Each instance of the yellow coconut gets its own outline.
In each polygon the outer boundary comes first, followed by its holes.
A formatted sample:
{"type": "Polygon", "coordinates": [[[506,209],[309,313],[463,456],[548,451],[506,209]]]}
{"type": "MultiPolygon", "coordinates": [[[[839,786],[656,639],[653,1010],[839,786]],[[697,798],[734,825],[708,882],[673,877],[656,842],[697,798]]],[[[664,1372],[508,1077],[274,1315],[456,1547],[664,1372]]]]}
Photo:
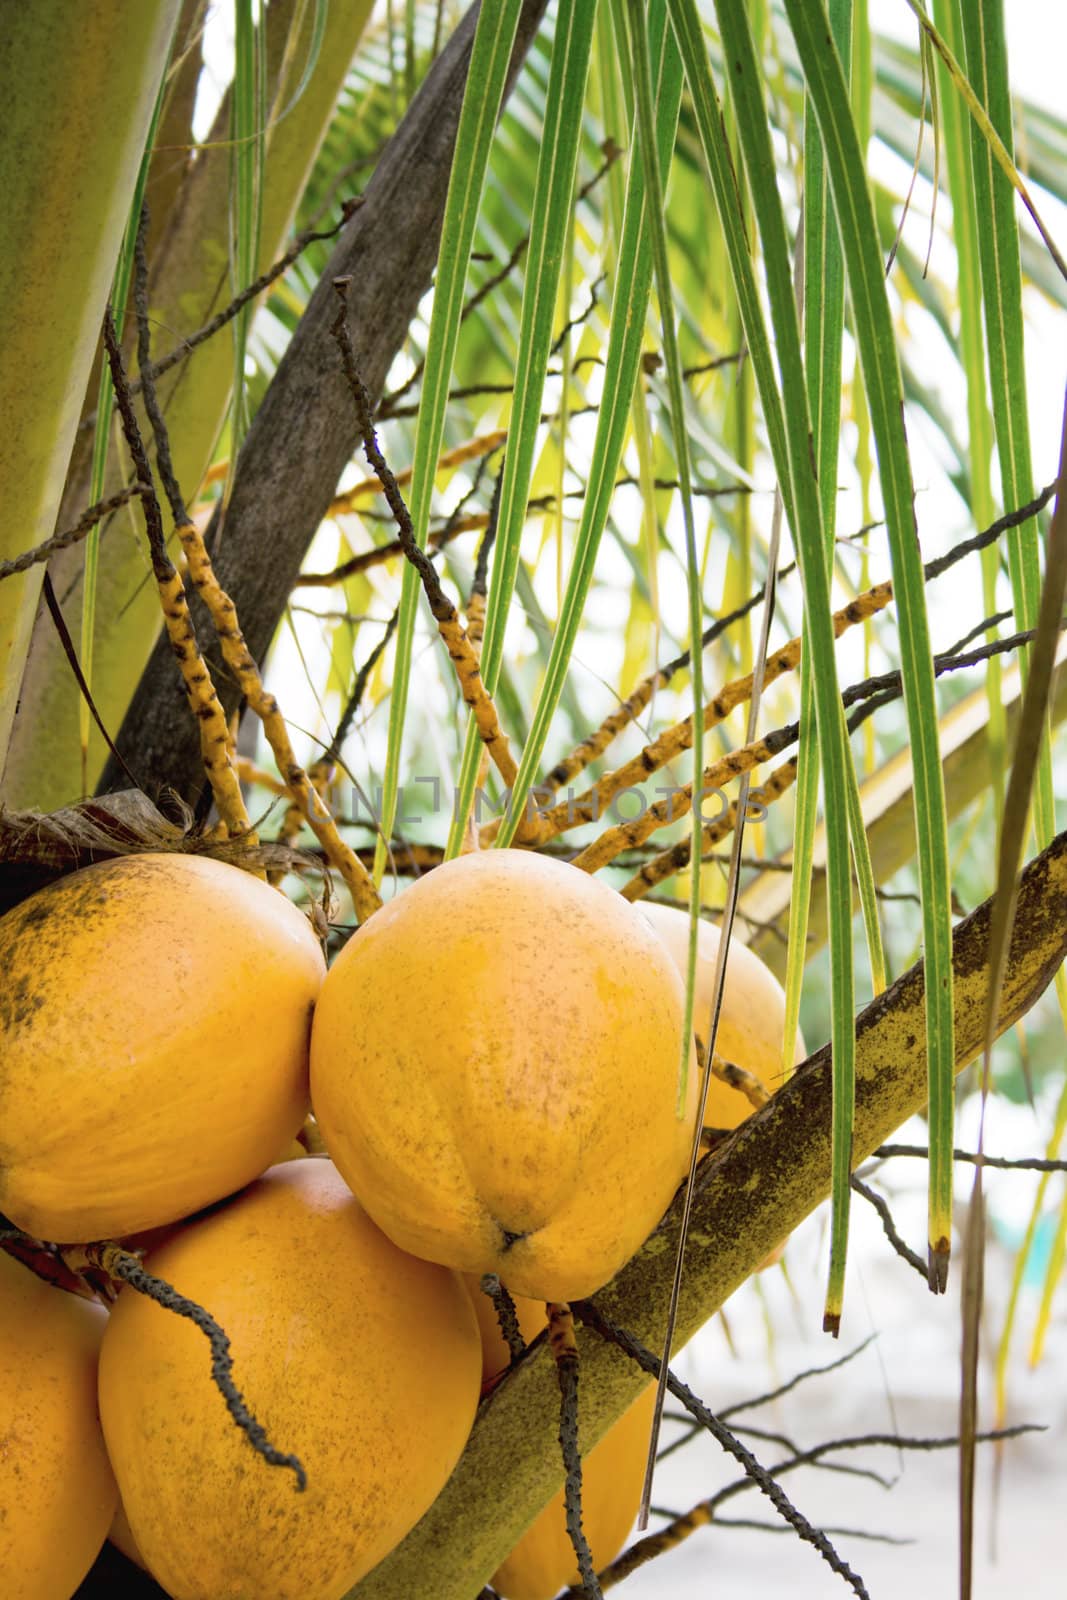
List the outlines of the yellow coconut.
{"type": "MultiPolygon", "coordinates": [[[[753,1074],[770,1093],[782,1082],[782,1057],[785,1022],[785,994],[777,979],[754,952],[733,938],[730,949],[714,1053],[753,1074]]],[[[706,1041],[711,1011],[720,929],[704,918],[699,927],[697,972],[694,993],[693,1027],[697,1036],[706,1041]]],[[[637,907],[663,941],[684,980],[688,961],[689,913],[678,908],[643,900],[637,907]]],[[[704,1117],[706,1126],[733,1130],[754,1110],[745,1093],[713,1076],[709,1088],[704,1117]]],[[[807,1052],[798,1029],[795,1062],[804,1061],[807,1052]]]]}
{"type": "Polygon", "coordinates": [[[297,1455],[308,1477],[302,1494],[290,1469],[266,1464],[235,1424],[212,1381],[205,1337],[187,1321],[124,1288],[110,1316],[100,1361],[100,1413],[132,1537],[149,1571],[176,1600],[337,1600],[393,1548],[436,1498],[466,1442],[478,1402],[481,1358],[476,1318],[461,1279],[445,1269],[404,1255],[379,1231],[326,1159],[314,1158],[279,1165],[226,1205],[187,1224],[146,1260],[146,1268],[211,1311],[231,1339],[236,1383],[276,1449],[297,1455]]]}
{"type": "Polygon", "coordinates": [[[385,1232],[405,1250],[471,1273],[498,1272],[514,1292],[540,1299],[568,1300],[594,1292],[626,1262],[658,1222],[685,1172],[695,1110],[697,1072],[691,1065],[684,1116],[677,1111],[684,994],[671,958],[643,917],[613,890],[573,867],[523,851],[493,850],[454,859],[407,888],[357,932],[334,963],[321,992],[312,1037],[312,1097],[316,1118],[338,1169],[385,1232]]]}
{"type": "Polygon", "coordinates": [[[320,949],[307,921],[285,897],[245,871],[195,855],[146,854],[102,862],[53,883],[0,918],[0,967],[6,975],[0,1002],[4,1070],[0,1078],[0,1209],[30,1235],[75,1243],[142,1231],[182,1217],[233,1192],[263,1171],[298,1131],[307,1110],[307,1049],[313,1005],[325,971],[320,949]]]}
{"type": "MultiPolygon", "coordinates": [[[[146,1564],[134,1539],[124,1507],[120,1500],[107,1537],[127,1559],[144,1569],[146,1564]]],[[[147,1253],[157,1249],[175,1234],[182,1225],[178,1222],[126,1237],[121,1242],[127,1250],[147,1253]]],[[[309,1151],[296,1139],[290,1139],[277,1159],[278,1163],[309,1158],[309,1151]]]]}
{"type": "Polygon", "coordinates": [[[0,1250],[0,1570],[4,1600],[69,1600],[94,1562],[104,1542],[117,1502],[117,1489],[105,1449],[97,1411],[97,1360],[107,1317],[103,1308],[47,1284],[0,1250]]]}
{"type": "MultiPolygon", "coordinates": [[[[655,1384],[651,1384],[582,1459],[582,1522],[595,1570],[600,1571],[612,1561],[624,1545],[638,1509],[645,1470],[655,1398],[655,1384]]],[[[565,1519],[564,1491],[558,1491],[493,1575],[491,1586],[505,1600],[550,1600],[562,1589],[581,1582],[565,1519]]],[[[480,1289],[478,1279],[465,1279],[474,1304],[482,1337],[483,1383],[490,1383],[509,1366],[509,1350],[500,1332],[493,1303],[480,1289]]],[[[521,1333],[528,1344],[547,1327],[544,1303],[516,1297],[515,1303],[521,1333]]],[[[579,1407],[579,1438],[581,1443],[581,1411],[579,1407]]]]}
{"type": "MultiPolygon", "coordinates": [[[[714,1054],[752,1074],[770,1094],[781,1083],[785,1017],[785,993],[775,976],[751,950],[736,940],[731,940],[714,1054]]],[[[703,918],[699,928],[693,1019],[694,1033],[703,1039],[709,1027],[720,938],[720,928],[703,918]]],[[[684,979],[688,962],[689,916],[686,910],[642,900],[638,907],[662,939],[684,979]]],[[[705,1104],[704,1125],[717,1129],[732,1130],[753,1113],[754,1106],[745,1092],[712,1075],[705,1104]]],[[[758,1271],[778,1263],[784,1249],[784,1241],[763,1260],[758,1271]]],[[[798,1027],[794,1062],[804,1061],[807,1051],[798,1027]]]]}

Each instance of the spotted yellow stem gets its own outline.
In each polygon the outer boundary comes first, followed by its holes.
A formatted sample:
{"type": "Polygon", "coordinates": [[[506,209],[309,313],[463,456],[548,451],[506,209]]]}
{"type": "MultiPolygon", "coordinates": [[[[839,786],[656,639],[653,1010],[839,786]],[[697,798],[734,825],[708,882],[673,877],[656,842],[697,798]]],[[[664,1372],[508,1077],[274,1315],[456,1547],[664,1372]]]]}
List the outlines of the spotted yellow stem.
{"type": "Polygon", "coordinates": [[[362,923],[382,904],[370,873],[340,835],[328,809],[297,759],[276,698],[265,689],[259,670],[244,640],[233,601],[218,582],[200,532],[191,522],[176,529],[187,561],[190,579],[205,603],[217,633],[224,660],[237,681],[250,709],[260,718],[286,788],[322,846],[328,863],[339,872],[350,892],[357,918],[362,923]]]}

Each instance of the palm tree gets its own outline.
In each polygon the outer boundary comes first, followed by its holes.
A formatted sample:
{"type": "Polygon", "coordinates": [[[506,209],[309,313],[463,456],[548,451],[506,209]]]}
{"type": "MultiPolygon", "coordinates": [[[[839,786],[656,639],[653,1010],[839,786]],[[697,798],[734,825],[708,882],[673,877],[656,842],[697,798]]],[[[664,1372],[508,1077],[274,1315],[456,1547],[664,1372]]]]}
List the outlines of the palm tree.
{"type": "MultiPolygon", "coordinates": [[[[166,810],[175,793],[205,825],[221,794],[206,783],[196,723],[183,708],[144,543],[140,498],[97,333],[110,300],[130,373],[156,388],[173,471],[138,401],[159,491],[180,490],[316,790],[330,802],[341,832],[308,828],[308,797],[251,711],[240,720],[233,759],[252,817],[289,798],[279,837],[318,850],[345,881],[336,940],[374,908],[377,885],[430,867],[480,839],[572,853],[634,900],[654,893],[730,922],[785,983],[788,1029],[828,1043],[707,1171],[693,1204],[693,1237],[718,1243],[689,1261],[677,1308],[676,1349],[823,1197],[833,1200],[826,1323],[835,1332],[843,1314],[851,1170],[917,1109],[930,1117],[930,1285],[944,1288],[952,1234],[954,1078],[987,1044],[1031,1008],[1064,958],[1064,843],[1055,837],[1055,738],[1067,690],[1049,677],[1063,605],[1059,521],[1042,522],[1059,466],[1037,441],[1023,334],[1065,304],[1067,270],[1041,218],[1047,197],[1063,200],[1067,123],[1011,96],[1001,0],[937,0],[909,45],[873,34],[866,0],[677,0],[647,9],[634,0],[504,0],[490,8],[311,0],[235,1],[236,71],[205,139],[193,136],[202,73],[205,0],[151,0],[121,29],[105,0],[87,0],[76,38],[53,0],[23,9],[0,49],[0,81],[26,135],[0,146],[15,218],[0,271],[4,303],[0,755],[7,807],[43,812],[137,787],[166,810]],[[435,642],[443,612],[403,549],[423,548],[466,615],[467,689],[435,642]],[[358,395],[362,384],[409,512],[387,498],[358,395]],[[485,771],[487,717],[519,754],[485,771]],[[1019,888],[1011,946],[1003,914],[1024,852],[1035,857],[1019,888]],[[19,560],[61,529],[45,560],[19,560]]],[[[502,1386],[439,1503],[359,1594],[417,1593],[432,1558],[434,1594],[470,1597],[560,1483],[554,1378],[544,1351],[502,1386]]],[[[598,1304],[649,1346],[662,1348],[672,1260],[658,1242],[639,1254],[598,1304]]],[[[582,1402],[592,1437],[603,1432],[645,1381],[588,1326],[582,1333],[582,1402]]],[[[1033,1088],[1059,1094],[1045,1154],[1058,1158],[1067,1112],[1053,1062],[1067,995],[1058,971],[1059,1011],[1029,1030],[1033,1088]]],[[[192,615],[227,719],[261,692],[215,644],[209,611],[194,596],[192,615]]],[[[1066,1204],[1045,1288],[1043,1327],[1064,1251],[1066,1204]]],[[[1012,1093],[1023,1069],[1005,1044],[995,1079],[1012,1093]]]]}

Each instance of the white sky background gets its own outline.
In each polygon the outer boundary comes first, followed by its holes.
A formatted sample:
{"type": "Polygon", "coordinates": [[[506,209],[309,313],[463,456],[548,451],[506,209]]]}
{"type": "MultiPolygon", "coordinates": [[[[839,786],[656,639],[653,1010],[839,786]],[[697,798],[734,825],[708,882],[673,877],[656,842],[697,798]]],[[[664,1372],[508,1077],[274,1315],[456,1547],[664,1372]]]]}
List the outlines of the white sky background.
{"type": "MultiPolygon", "coordinates": [[[[876,1331],[879,1339],[846,1373],[817,1381],[752,1420],[792,1432],[808,1445],[831,1434],[899,1428],[914,1433],[953,1433],[958,1389],[958,1261],[948,1297],[936,1303],[888,1250],[874,1216],[857,1200],[843,1335],[838,1348],[816,1331],[827,1259],[823,1212],[800,1228],[787,1257],[799,1302],[794,1302],[779,1272],[743,1287],[727,1308],[737,1353],[732,1355],[718,1320],[708,1326],[675,1364],[714,1407],[763,1390],[806,1366],[828,1362],[876,1331]]],[[[1048,1358],[1035,1374],[1026,1369],[1024,1351],[1037,1304],[1037,1275],[1024,1291],[1012,1392],[1012,1420],[1041,1420],[1051,1431],[1007,1447],[999,1521],[994,1515],[988,1453],[980,1475],[975,1600],[998,1600],[1020,1585],[1035,1600],[1062,1594],[1062,1557],[1048,1529],[1067,1500],[1067,1359],[1063,1337],[1067,1292],[1061,1282],[1048,1358]],[[999,1527],[1000,1565],[991,1559],[990,1532],[999,1527]]],[[[891,1495],[853,1478],[800,1474],[788,1481],[799,1507],[831,1525],[874,1529],[919,1540],[910,1546],[869,1544],[841,1534],[837,1546],[864,1576],[876,1600],[892,1600],[910,1587],[915,1594],[955,1593],[955,1461],[953,1455],[899,1457],[883,1451],[873,1463],[899,1481],[891,1495]]],[[[698,1533],[686,1546],[626,1582],[627,1600],[693,1600],[744,1593],[750,1600],[833,1600],[849,1591],[812,1553],[789,1536],[725,1529],[698,1533]]],[[[1004,0],[1015,92],[1056,113],[1066,105],[1067,7],[1063,0],[1004,0]]],[[[1067,318],[1029,291],[1028,374],[1035,473],[1039,485],[1055,476],[1067,366],[1067,318]]],[[[1028,1176],[990,1173],[987,1188],[996,1243],[990,1250],[987,1354],[999,1325],[1010,1245],[1017,1243],[1035,1188],[1028,1176]]],[[[912,425],[920,524],[931,555],[966,532],[962,511],[917,427],[912,425]]],[[[731,1477],[713,1445],[680,1452],[657,1479],[656,1499],[681,1510],[731,1477]]],[[[232,67],[232,7],[214,6],[205,43],[210,78],[197,107],[197,134],[203,136],[232,67]]],[[[1036,1154],[1050,1112],[995,1103],[986,1147],[1007,1155],[1036,1154]]],[[[895,1163],[894,1215],[914,1248],[925,1249],[925,1168],[921,1162],[895,1163]]],[[[953,623],[982,616],[976,573],[972,593],[955,582],[929,590],[934,639],[944,644],[962,630],[953,623]]],[[[872,28],[911,42],[917,27],[905,0],[871,0],[872,28]]],[[[906,236],[918,254],[925,253],[929,198],[919,187],[906,236]]],[[[1067,209],[1039,197],[1039,210],[1067,255],[1067,209]]],[[[750,1495],[733,1503],[732,1515],[773,1520],[771,1509],[750,1495]]],[[[284,694],[298,698],[302,675],[295,657],[284,694]]],[[[898,1136],[924,1143],[924,1128],[916,1120],[898,1136]]],[[[962,1171],[957,1192],[961,1205],[969,1193],[969,1171],[962,1171]]],[[[956,416],[962,414],[962,391],[947,397],[956,416]]],[[[847,530],[852,509],[842,504],[840,527],[847,530]]],[[[908,179],[896,169],[886,173],[901,188],[908,179]]],[[[756,1446],[764,1460],[776,1459],[772,1447],[756,1446]]],[[[958,1138],[966,1145],[975,1130],[963,1127],[958,1138]]],[[[986,1382],[984,1419],[991,1415],[986,1382]]]]}

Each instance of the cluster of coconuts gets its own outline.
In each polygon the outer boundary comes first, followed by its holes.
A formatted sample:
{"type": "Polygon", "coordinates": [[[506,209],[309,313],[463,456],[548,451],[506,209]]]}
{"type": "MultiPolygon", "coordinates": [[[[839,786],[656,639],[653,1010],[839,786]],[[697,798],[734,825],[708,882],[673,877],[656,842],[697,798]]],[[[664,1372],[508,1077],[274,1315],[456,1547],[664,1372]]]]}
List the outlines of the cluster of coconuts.
{"type": "MultiPolygon", "coordinates": [[[[495,1272],[515,1295],[527,1339],[545,1326],[545,1303],[587,1296],[611,1279],[657,1224],[687,1167],[699,1082],[691,1059],[684,1115],[677,1110],[687,918],[669,908],[637,908],[582,871],[524,851],[489,851],[447,863],[396,896],[348,941],[328,973],[310,924],[288,900],[253,875],[196,854],[143,854],[103,862],[59,880],[1,917],[0,1212],[29,1236],[69,1246],[112,1237],[141,1245],[146,1270],[210,1311],[231,1338],[235,1379],[274,1446],[303,1464],[307,1490],[254,1454],[214,1387],[203,1333],[127,1287],[109,1311],[50,1287],[0,1251],[0,1371],[10,1428],[0,1459],[0,1497],[14,1512],[0,1524],[0,1564],[15,1600],[69,1600],[110,1529],[175,1600],[338,1600],[402,1539],[440,1492],[465,1445],[481,1392],[508,1363],[480,1277],[495,1272]],[[330,1157],[288,1160],[310,1104],[330,1157]]],[[[648,1391],[591,1453],[584,1472],[585,1522],[597,1565],[613,1558],[633,1521],[651,1415],[648,1391]]],[[[782,991],[759,961],[740,946],[732,954],[718,1050],[770,1083],[778,1073],[783,1023],[782,991]]],[[[508,1600],[545,1600],[577,1577],[558,1497],[493,1578],[508,1600]]],[[[713,1081],[706,1121],[733,1127],[750,1109],[739,1092],[713,1081]]],[[[718,935],[704,929],[696,1004],[706,1012],[718,935]]]]}

